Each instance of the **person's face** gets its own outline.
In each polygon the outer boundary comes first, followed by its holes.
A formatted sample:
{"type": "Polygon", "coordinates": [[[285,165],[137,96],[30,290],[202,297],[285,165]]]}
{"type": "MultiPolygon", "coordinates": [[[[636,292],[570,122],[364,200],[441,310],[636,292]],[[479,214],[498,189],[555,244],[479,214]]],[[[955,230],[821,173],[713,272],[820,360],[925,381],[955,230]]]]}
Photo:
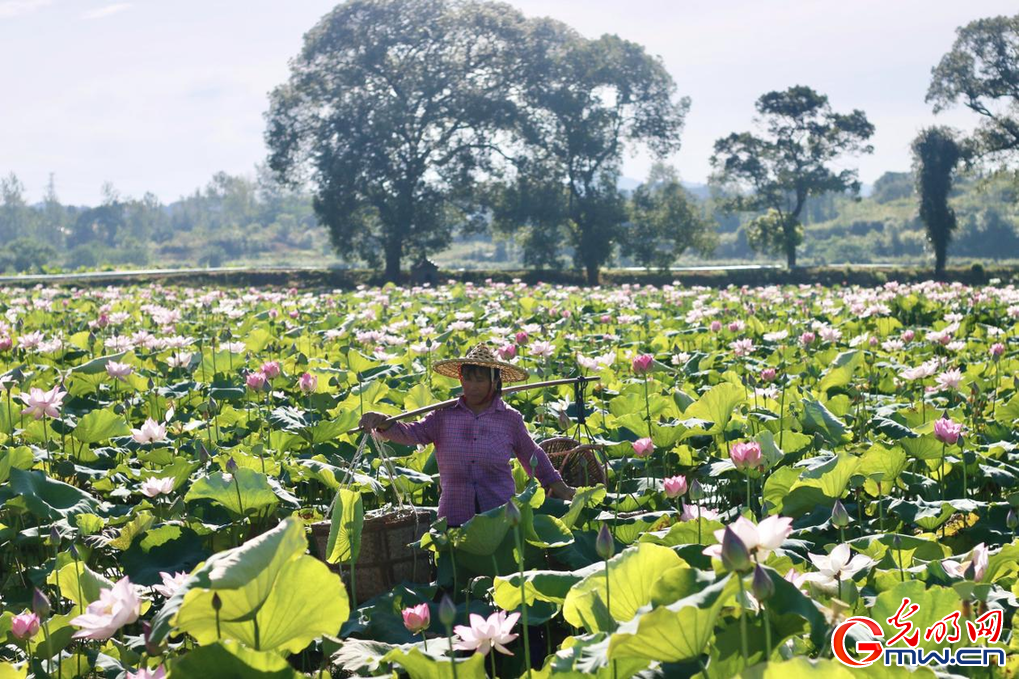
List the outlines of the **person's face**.
{"type": "Polygon", "coordinates": [[[492,391],[492,383],[490,375],[487,371],[472,371],[461,375],[460,379],[465,399],[470,405],[480,405],[489,399],[492,391]]]}

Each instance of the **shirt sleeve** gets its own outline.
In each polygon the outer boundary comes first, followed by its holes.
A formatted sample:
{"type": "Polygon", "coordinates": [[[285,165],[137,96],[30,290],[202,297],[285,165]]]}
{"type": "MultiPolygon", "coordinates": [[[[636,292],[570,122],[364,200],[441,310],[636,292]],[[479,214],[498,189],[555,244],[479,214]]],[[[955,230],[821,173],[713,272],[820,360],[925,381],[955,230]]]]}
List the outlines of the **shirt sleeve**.
{"type": "Polygon", "coordinates": [[[515,429],[514,438],[514,451],[517,458],[526,472],[537,479],[546,488],[557,482],[562,481],[562,477],[552,464],[546,452],[534,442],[526,428],[522,417],[518,415],[517,420],[518,425],[515,429]],[[537,465],[536,469],[532,470],[530,461],[533,455],[536,459],[537,465]]]}
{"type": "Polygon", "coordinates": [[[385,440],[404,445],[426,445],[434,442],[437,436],[439,411],[432,411],[422,420],[410,423],[397,422],[384,431],[379,431],[380,436],[385,440]]]}

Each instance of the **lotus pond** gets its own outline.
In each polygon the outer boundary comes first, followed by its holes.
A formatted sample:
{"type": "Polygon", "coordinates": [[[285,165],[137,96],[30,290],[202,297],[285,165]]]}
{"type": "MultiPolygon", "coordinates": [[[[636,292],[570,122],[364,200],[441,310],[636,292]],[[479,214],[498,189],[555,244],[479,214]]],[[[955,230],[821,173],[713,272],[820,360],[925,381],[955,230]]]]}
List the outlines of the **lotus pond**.
{"type": "Polygon", "coordinates": [[[921,645],[928,653],[974,646],[1004,650],[1005,666],[973,667],[930,660],[909,676],[1013,676],[1019,667],[1013,624],[1019,607],[1019,429],[1019,288],[999,284],[980,288],[932,283],[864,288],[779,287],[715,290],[674,286],[587,289],[518,284],[321,291],[167,287],[0,289],[0,677],[214,677],[381,676],[442,677],[674,677],[906,675],[908,669],[879,663],[851,671],[833,655],[833,637],[849,617],[871,617],[887,648],[921,645]],[[435,508],[440,491],[433,451],[367,441],[353,430],[365,410],[394,414],[456,396],[459,384],[429,371],[434,360],[461,356],[481,340],[540,380],[583,374],[599,378],[582,392],[569,385],[506,395],[538,440],[564,435],[598,445],[607,482],[578,487],[572,503],[548,497],[513,460],[518,495],[457,529],[435,520],[417,543],[436,566],[427,577],[399,584],[359,604],[358,581],[339,572],[360,557],[365,514],[400,507],[435,508]],[[312,540],[311,525],[327,521],[328,540],[312,540]]]}

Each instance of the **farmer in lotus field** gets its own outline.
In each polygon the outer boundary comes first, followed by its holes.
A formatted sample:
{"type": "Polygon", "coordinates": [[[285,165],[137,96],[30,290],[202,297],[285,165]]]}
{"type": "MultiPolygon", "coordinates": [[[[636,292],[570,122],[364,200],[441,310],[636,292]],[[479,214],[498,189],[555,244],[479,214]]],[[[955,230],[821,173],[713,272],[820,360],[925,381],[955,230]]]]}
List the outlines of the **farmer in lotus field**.
{"type": "Polygon", "coordinates": [[[384,424],[389,416],[374,412],[365,412],[360,421],[361,428],[378,430],[383,438],[404,445],[434,444],[440,479],[441,493],[437,515],[446,518],[450,527],[461,526],[475,515],[507,503],[516,491],[509,460],[515,455],[526,471],[540,482],[552,496],[568,501],[572,499],[575,491],[563,481],[543,449],[531,439],[520,413],[501,400],[502,383],[525,381],[528,375],[523,369],[497,359],[489,347],[480,343],[472,348],[466,357],[435,362],[433,370],[447,377],[459,378],[463,393],[454,405],[430,412],[421,422],[384,424]],[[531,469],[531,456],[537,460],[536,470],[531,469]]]}

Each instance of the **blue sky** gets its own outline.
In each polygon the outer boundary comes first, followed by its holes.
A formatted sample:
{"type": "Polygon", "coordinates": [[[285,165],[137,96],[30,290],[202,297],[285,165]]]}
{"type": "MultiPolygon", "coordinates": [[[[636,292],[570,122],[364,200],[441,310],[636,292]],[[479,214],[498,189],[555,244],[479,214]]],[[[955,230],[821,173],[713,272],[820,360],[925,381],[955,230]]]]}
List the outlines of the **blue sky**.
{"type": "MultiPolygon", "coordinates": [[[[167,203],[206,184],[214,172],[249,173],[265,156],[262,116],[270,90],[288,77],[287,60],[299,51],[304,32],[337,3],[323,0],[132,0],[0,0],[0,79],[5,105],[0,106],[0,173],[16,172],[33,202],[41,197],[50,172],[55,173],[58,194],[64,203],[97,203],[103,182],[110,181],[123,196],[141,197],[148,190],[167,203]]],[[[639,43],[663,59],[683,95],[693,98],[680,152],[670,159],[686,181],[704,182],[714,139],[751,126],[754,99],[766,91],[803,83],[829,95],[835,110],[863,109],[876,127],[874,155],[846,161],[870,184],[884,171],[908,168],[908,144],[920,127],[937,122],[968,130],[976,119],[962,108],[934,117],[924,100],[931,68],[953,43],[956,27],[977,18],[1017,12],[1014,0],[850,0],[840,3],[818,0],[553,0],[512,0],[527,16],[550,15],[593,37],[609,31],[639,43]]],[[[623,173],[638,180],[647,172],[651,159],[640,153],[626,159],[623,173]]]]}

